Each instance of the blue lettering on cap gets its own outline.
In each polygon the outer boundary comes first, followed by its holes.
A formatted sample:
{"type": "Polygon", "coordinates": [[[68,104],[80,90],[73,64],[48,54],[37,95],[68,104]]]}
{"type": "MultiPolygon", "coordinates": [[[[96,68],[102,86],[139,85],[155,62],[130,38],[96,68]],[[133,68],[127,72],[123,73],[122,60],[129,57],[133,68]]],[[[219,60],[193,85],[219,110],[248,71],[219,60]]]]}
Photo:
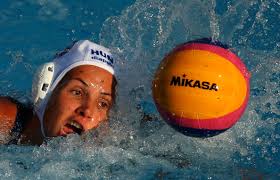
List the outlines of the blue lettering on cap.
{"type": "Polygon", "coordinates": [[[105,63],[110,66],[113,67],[113,64],[109,61],[100,57],[96,56],[91,57],[92,59],[103,62],[104,63],[105,63]]]}
{"type": "Polygon", "coordinates": [[[99,51],[98,50],[96,51],[92,49],[91,50],[91,54],[94,55],[94,54],[99,55],[99,51]]]}
{"type": "MultiPolygon", "coordinates": [[[[97,50],[91,49],[91,55],[103,56],[101,57],[106,58],[107,62],[108,60],[110,65],[111,64],[110,66],[112,66],[114,62],[113,57],[109,55],[108,55],[102,51],[101,50],[97,50]]],[[[94,59],[98,59],[93,57],[92,57],[94,59]]]]}

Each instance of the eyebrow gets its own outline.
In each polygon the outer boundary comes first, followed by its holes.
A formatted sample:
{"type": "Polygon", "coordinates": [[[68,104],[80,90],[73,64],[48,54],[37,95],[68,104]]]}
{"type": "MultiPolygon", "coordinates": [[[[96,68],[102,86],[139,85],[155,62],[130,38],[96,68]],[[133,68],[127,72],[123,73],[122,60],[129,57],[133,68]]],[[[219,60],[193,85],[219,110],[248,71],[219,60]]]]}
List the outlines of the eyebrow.
{"type": "MultiPolygon", "coordinates": [[[[82,80],[83,79],[78,78],[74,78],[71,80],[76,80],[80,82],[85,85],[85,86],[90,87],[89,84],[82,80]]],[[[112,97],[112,94],[110,93],[104,92],[99,93],[106,96],[108,96],[112,97]]]]}
{"type": "Polygon", "coordinates": [[[70,80],[75,80],[79,81],[86,86],[89,87],[89,84],[82,80],[83,79],[78,78],[74,78],[70,80]]]}
{"type": "Polygon", "coordinates": [[[102,95],[109,96],[111,97],[113,95],[111,93],[101,92],[102,95]]]}

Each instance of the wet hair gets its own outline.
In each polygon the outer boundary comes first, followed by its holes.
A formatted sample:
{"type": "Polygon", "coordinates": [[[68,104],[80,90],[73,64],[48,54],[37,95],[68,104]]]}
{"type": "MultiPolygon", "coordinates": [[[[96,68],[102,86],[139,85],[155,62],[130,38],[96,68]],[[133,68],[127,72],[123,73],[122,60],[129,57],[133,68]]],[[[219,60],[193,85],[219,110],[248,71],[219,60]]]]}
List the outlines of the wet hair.
{"type": "Polygon", "coordinates": [[[75,41],[73,41],[71,45],[68,46],[63,50],[55,54],[54,59],[58,58],[64,55],[69,52],[72,47],[73,47],[76,42],[79,42],[77,40],[75,41]]]}
{"type": "Polygon", "coordinates": [[[115,76],[113,75],[112,91],[112,93],[113,104],[115,104],[116,100],[117,92],[117,88],[118,82],[115,76]]]}

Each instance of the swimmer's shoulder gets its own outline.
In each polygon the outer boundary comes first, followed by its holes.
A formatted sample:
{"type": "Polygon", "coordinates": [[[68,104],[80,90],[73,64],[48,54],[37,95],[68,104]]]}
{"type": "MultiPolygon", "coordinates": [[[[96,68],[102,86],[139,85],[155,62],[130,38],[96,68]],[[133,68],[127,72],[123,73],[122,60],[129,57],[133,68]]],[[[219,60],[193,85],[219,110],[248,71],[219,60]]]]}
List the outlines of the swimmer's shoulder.
{"type": "Polygon", "coordinates": [[[32,105],[28,103],[24,104],[10,97],[0,97],[0,144],[16,144],[22,132],[24,127],[28,121],[32,118],[33,114],[33,112],[32,105]]]}
{"type": "Polygon", "coordinates": [[[8,135],[14,127],[17,115],[17,105],[11,98],[7,97],[0,97],[0,132],[2,136],[4,135],[8,135]]]}
{"type": "Polygon", "coordinates": [[[14,126],[16,120],[17,114],[17,105],[11,98],[7,97],[0,97],[0,132],[3,136],[3,134],[8,134],[14,126]]]}

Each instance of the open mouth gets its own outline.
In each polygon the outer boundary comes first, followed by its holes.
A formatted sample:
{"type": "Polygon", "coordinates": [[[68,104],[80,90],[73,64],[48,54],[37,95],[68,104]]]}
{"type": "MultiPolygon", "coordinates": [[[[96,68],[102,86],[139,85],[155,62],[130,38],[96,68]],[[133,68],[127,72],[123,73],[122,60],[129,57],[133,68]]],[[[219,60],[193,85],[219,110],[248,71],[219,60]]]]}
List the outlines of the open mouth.
{"type": "Polygon", "coordinates": [[[84,130],[83,126],[79,123],[76,121],[72,120],[64,126],[68,127],[67,128],[71,129],[74,133],[81,134],[84,130]]]}

